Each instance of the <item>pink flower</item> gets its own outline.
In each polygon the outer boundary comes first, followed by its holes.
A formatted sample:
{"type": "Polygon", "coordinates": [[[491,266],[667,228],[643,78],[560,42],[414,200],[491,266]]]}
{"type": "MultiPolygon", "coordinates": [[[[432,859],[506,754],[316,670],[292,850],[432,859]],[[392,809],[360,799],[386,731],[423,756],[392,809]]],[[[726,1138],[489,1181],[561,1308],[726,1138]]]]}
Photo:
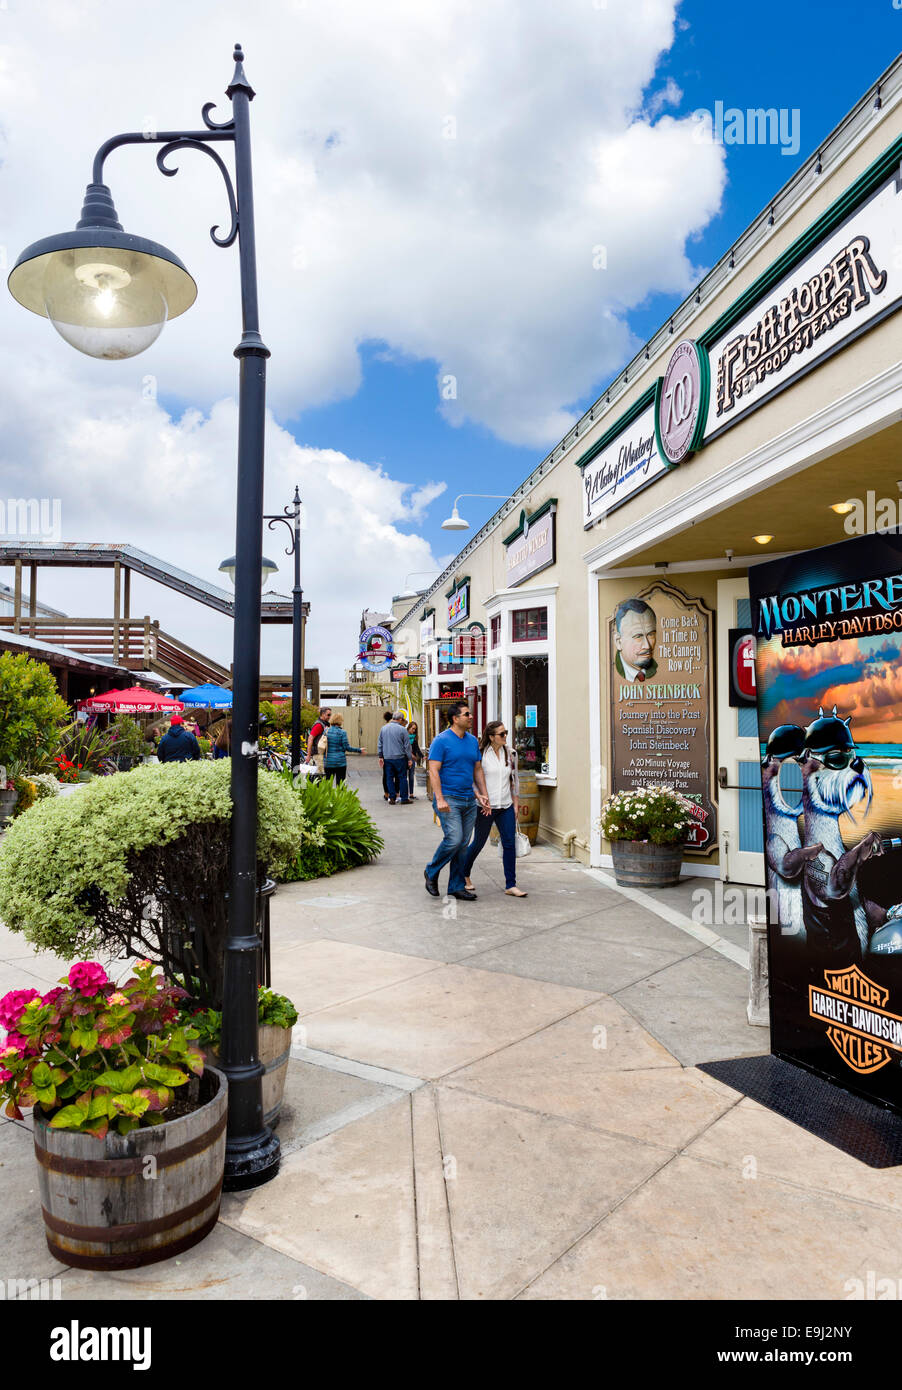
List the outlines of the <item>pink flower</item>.
{"type": "Polygon", "coordinates": [[[12,1078],[13,1074],[4,1068],[0,1068],[0,1084],[8,1081],[12,1078]]]}
{"type": "Polygon", "coordinates": [[[18,1021],[30,1001],[41,997],[38,991],[31,989],[9,991],[0,1001],[0,1026],[8,1030],[18,1021]]]}
{"type": "Polygon", "coordinates": [[[2,1055],[7,1056],[11,1051],[15,1056],[24,1055],[26,1049],[29,1045],[28,1039],[20,1034],[10,1031],[7,1035],[4,1044],[4,1051],[2,1055]]]}
{"type": "Polygon", "coordinates": [[[102,966],[96,963],[86,962],[80,962],[72,967],[68,976],[68,981],[71,987],[80,991],[83,995],[90,997],[98,993],[102,985],[108,983],[108,978],[102,966]]]}
{"type": "Polygon", "coordinates": [[[55,987],[42,997],[42,1004],[53,1004],[66,992],[64,988],[60,987],[55,987]]]}
{"type": "Polygon", "coordinates": [[[116,992],[108,995],[108,1002],[111,1004],[121,1005],[129,1002],[127,997],[121,992],[116,992]]]}

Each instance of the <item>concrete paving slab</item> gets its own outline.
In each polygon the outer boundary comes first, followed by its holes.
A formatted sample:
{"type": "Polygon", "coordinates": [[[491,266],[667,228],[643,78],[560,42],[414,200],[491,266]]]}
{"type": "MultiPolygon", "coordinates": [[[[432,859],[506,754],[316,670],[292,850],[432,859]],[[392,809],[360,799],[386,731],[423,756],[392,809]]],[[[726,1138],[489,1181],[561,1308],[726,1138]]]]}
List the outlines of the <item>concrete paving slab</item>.
{"type": "Polygon", "coordinates": [[[302,1018],[307,1014],[363,995],[436,968],[433,961],[344,943],[330,939],[282,949],[274,943],[272,970],[278,989],[292,1000],[302,1018]]]}
{"type": "Polygon", "coordinates": [[[631,1013],[687,1067],[701,1062],[737,1056],[755,1055],[768,1050],[768,1029],[750,1026],[747,1021],[748,975],[734,964],[715,952],[705,949],[637,983],[617,991],[617,1000],[631,1013]]]}
{"type": "Polygon", "coordinates": [[[340,1005],[304,1017],[309,1046],[413,1075],[433,1079],[521,1039],[591,1002],[595,995],[585,991],[457,965],[447,965],[340,1005]]]}
{"type": "Polygon", "coordinates": [[[872,1269],[897,1271],[902,1240],[902,1216],[887,1209],[798,1188],[766,1177],[747,1179],[737,1171],[678,1156],[529,1286],[520,1297],[531,1299],[596,1299],[753,1300],[844,1299],[844,1284],[865,1264],[872,1269]]]}
{"type": "Polygon", "coordinates": [[[11,1123],[0,1126],[0,1190],[2,1194],[0,1205],[0,1285],[11,1279],[34,1279],[59,1277],[66,1268],[51,1255],[47,1247],[42,1216],[37,1167],[31,1133],[23,1126],[11,1123]]]}
{"type": "Polygon", "coordinates": [[[367,1298],[361,1292],[228,1227],[220,1221],[203,1242],[175,1258],[142,1269],[104,1273],[70,1269],[62,1274],[61,1287],[63,1300],[208,1300],[353,1301],[367,1298]]]}
{"type": "Polygon", "coordinates": [[[881,1205],[902,1213],[902,1168],[874,1169],[817,1138],[786,1119],[747,1098],[742,1098],[739,1103],[718,1120],[687,1149],[688,1156],[724,1165],[732,1170],[744,1172],[752,1169],[762,1176],[774,1177],[799,1186],[881,1205]]]}
{"type": "Polygon", "coordinates": [[[223,1203],[222,1221],[233,1228],[378,1300],[412,1300],[418,1297],[417,1257],[410,1101],[406,1098],[285,1158],[277,1177],[264,1186],[242,1194],[228,1194],[223,1203]]]}
{"type": "Polygon", "coordinates": [[[510,1299],[667,1158],[661,1151],[626,1139],[598,1134],[554,1118],[534,1114],[442,1086],[438,1087],[438,1106],[456,1267],[461,1299],[510,1299]]]}
{"type": "Polygon", "coordinates": [[[318,1140],[384,1105],[396,1102],[404,1094],[401,1090],[333,1070],[329,1070],[292,1057],[288,1064],[283,1105],[277,1128],[283,1156],[318,1140]]]}
{"type": "Polygon", "coordinates": [[[568,923],[486,952],[468,962],[481,969],[499,971],[561,984],[568,984],[600,993],[614,993],[704,948],[684,937],[667,946],[647,946],[638,942],[614,941],[598,937],[597,922],[587,931],[573,930],[581,924],[568,923]]]}
{"type": "Polygon", "coordinates": [[[427,1086],[411,1096],[413,1134],[417,1235],[420,1299],[428,1301],[457,1300],[459,1295],[451,1233],[446,1180],[437,1109],[437,1098],[434,1086],[427,1086]]]}
{"type": "Polygon", "coordinates": [[[405,909],[404,914],[373,925],[337,925],[330,934],[331,939],[445,963],[451,963],[521,938],[535,930],[532,925],[515,922],[488,922],[469,912],[459,911],[455,898],[445,902],[428,898],[424,891],[424,901],[419,910],[405,909]]]}

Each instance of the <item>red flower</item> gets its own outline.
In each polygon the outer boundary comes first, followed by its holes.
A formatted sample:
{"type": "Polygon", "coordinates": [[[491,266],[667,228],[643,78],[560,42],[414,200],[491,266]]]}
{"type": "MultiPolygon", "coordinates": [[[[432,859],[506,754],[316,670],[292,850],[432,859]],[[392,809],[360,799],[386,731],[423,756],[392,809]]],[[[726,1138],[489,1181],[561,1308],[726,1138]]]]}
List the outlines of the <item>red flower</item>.
{"type": "Polygon", "coordinates": [[[41,997],[38,991],[31,989],[9,991],[0,1001],[0,1025],[9,1031],[18,1020],[30,1001],[41,997]]]}
{"type": "Polygon", "coordinates": [[[102,986],[108,982],[108,978],[102,966],[96,963],[86,962],[80,962],[72,967],[68,976],[68,981],[71,987],[80,991],[83,995],[90,997],[97,994],[102,986]]]}

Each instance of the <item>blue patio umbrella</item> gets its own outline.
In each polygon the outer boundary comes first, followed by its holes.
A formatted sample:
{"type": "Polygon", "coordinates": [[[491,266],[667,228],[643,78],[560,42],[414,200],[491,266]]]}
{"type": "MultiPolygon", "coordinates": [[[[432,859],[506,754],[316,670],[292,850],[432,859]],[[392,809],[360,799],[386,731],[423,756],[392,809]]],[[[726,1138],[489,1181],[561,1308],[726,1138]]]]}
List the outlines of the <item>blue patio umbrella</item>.
{"type": "Polygon", "coordinates": [[[194,708],[217,709],[231,709],[233,699],[232,692],[213,683],[208,682],[183,692],[179,699],[184,706],[194,708]]]}

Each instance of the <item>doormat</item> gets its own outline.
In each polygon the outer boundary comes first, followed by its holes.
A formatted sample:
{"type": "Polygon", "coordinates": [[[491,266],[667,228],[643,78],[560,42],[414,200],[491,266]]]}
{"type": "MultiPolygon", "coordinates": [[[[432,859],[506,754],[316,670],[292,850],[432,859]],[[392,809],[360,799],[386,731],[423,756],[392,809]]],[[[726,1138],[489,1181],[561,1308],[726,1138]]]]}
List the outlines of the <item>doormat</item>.
{"type": "Polygon", "coordinates": [[[797,1065],[770,1054],[698,1064],[698,1069],[794,1123],[808,1132],[873,1168],[887,1168],[902,1165],[902,1119],[890,1111],[852,1094],[797,1065]]]}

